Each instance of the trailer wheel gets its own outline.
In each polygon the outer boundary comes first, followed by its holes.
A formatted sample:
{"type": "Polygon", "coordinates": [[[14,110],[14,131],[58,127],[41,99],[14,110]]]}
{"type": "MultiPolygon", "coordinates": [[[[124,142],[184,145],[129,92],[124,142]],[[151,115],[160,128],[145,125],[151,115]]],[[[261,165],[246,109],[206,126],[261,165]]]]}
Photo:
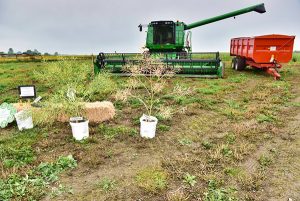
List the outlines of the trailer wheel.
{"type": "Polygon", "coordinates": [[[223,63],[222,72],[221,78],[224,78],[225,72],[225,63],[223,63]]]}
{"type": "Polygon", "coordinates": [[[235,69],[236,62],[236,58],[233,58],[232,61],[231,65],[232,69],[235,69]]]}
{"type": "Polygon", "coordinates": [[[246,60],[243,58],[237,57],[235,63],[235,70],[240,71],[245,69],[246,67],[246,60]]]}

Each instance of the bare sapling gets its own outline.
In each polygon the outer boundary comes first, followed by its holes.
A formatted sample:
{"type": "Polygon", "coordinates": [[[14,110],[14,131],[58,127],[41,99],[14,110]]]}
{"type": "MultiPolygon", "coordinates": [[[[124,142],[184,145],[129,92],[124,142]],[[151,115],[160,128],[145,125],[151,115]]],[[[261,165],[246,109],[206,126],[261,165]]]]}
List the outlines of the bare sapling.
{"type": "Polygon", "coordinates": [[[134,98],[138,99],[144,107],[146,111],[146,121],[151,121],[151,116],[153,115],[153,111],[159,102],[160,100],[160,95],[162,95],[162,91],[167,87],[167,80],[174,76],[175,72],[173,68],[168,66],[160,61],[156,59],[151,58],[149,54],[144,54],[142,59],[137,62],[125,66],[124,69],[130,76],[128,87],[130,91],[130,94],[126,88],[126,93],[130,95],[133,99],[134,98]]]}

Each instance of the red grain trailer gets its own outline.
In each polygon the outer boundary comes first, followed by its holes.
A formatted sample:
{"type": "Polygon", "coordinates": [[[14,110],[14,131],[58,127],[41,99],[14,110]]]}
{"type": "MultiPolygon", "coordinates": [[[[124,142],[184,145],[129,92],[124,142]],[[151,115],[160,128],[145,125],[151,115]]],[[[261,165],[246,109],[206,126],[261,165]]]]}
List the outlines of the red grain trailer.
{"type": "Polygon", "coordinates": [[[277,69],[282,67],[281,63],[288,63],[292,58],[293,48],[295,36],[279,35],[271,34],[273,35],[267,35],[251,37],[245,37],[235,38],[231,39],[230,54],[231,56],[235,56],[232,61],[232,68],[236,70],[241,70],[245,69],[247,65],[265,70],[268,73],[274,76],[275,79],[279,79],[280,75],[277,69]]]}

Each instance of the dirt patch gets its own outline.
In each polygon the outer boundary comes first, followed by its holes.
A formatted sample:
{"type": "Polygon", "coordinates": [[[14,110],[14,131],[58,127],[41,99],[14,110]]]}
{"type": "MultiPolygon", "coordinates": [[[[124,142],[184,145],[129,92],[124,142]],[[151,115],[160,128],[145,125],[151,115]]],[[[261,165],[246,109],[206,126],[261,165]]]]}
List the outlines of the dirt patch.
{"type": "Polygon", "coordinates": [[[278,153],[277,159],[268,172],[267,179],[265,184],[264,195],[260,196],[261,199],[278,201],[287,200],[290,198],[293,200],[299,200],[300,198],[300,142],[300,110],[298,115],[294,117],[294,120],[290,121],[285,129],[281,130],[285,133],[292,136],[292,138],[286,138],[286,140],[281,140],[277,147],[278,153]]]}
{"type": "MultiPolygon", "coordinates": [[[[138,171],[144,168],[149,167],[156,167],[161,165],[159,156],[153,153],[136,153],[136,149],[130,148],[126,151],[106,163],[97,167],[96,169],[77,168],[77,170],[71,173],[66,175],[61,179],[61,183],[66,184],[73,189],[74,196],[71,195],[64,197],[57,198],[57,200],[93,200],[93,198],[97,197],[97,200],[105,200],[114,199],[117,197],[123,196],[128,198],[138,191],[137,187],[134,186],[135,181],[135,177],[138,171]],[[105,178],[108,178],[112,180],[116,181],[118,186],[123,186],[112,193],[107,193],[97,185],[105,178]],[[124,188],[127,191],[127,195],[123,194],[124,188]],[[129,192],[132,194],[128,194],[129,192]]],[[[53,200],[53,198],[48,197],[43,200],[53,200]]],[[[124,147],[118,147],[124,150],[124,147]]]]}
{"type": "MultiPolygon", "coordinates": [[[[259,194],[259,200],[269,200],[274,201],[291,200],[295,201],[300,199],[300,135],[300,111],[299,107],[289,108],[290,111],[285,114],[291,114],[286,117],[286,125],[280,131],[279,139],[277,137],[276,148],[276,159],[270,167],[267,173],[264,187],[264,191],[259,194]]],[[[296,98],[292,100],[292,103],[296,103],[300,101],[300,93],[299,82],[297,82],[292,84],[294,85],[293,92],[296,96],[296,98]]]]}

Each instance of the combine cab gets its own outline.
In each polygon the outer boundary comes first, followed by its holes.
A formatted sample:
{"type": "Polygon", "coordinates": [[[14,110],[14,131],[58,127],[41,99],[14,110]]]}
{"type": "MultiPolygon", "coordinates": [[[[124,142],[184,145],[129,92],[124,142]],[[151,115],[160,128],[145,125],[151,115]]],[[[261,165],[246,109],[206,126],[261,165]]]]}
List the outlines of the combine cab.
{"type": "MultiPolygon", "coordinates": [[[[191,41],[191,33],[190,29],[201,26],[235,16],[254,11],[260,13],[266,12],[263,4],[259,4],[257,5],[234,11],[229,13],[214,17],[189,24],[185,24],[184,22],[175,21],[153,21],[147,25],[147,31],[146,46],[147,50],[146,54],[150,54],[153,57],[165,63],[167,67],[174,68],[178,75],[190,77],[209,77],[214,78],[223,77],[224,67],[219,57],[219,52],[195,53],[190,52],[192,48],[191,41]]],[[[126,53],[122,54],[118,53],[99,53],[95,62],[95,73],[99,72],[104,69],[105,69],[113,73],[117,73],[121,75],[129,75],[122,70],[124,65],[137,62],[143,58],[143,54],[134,54],[126,53]]],[[[142,31],[144,26],[139,24],[140,31],[142,31]]]]}

